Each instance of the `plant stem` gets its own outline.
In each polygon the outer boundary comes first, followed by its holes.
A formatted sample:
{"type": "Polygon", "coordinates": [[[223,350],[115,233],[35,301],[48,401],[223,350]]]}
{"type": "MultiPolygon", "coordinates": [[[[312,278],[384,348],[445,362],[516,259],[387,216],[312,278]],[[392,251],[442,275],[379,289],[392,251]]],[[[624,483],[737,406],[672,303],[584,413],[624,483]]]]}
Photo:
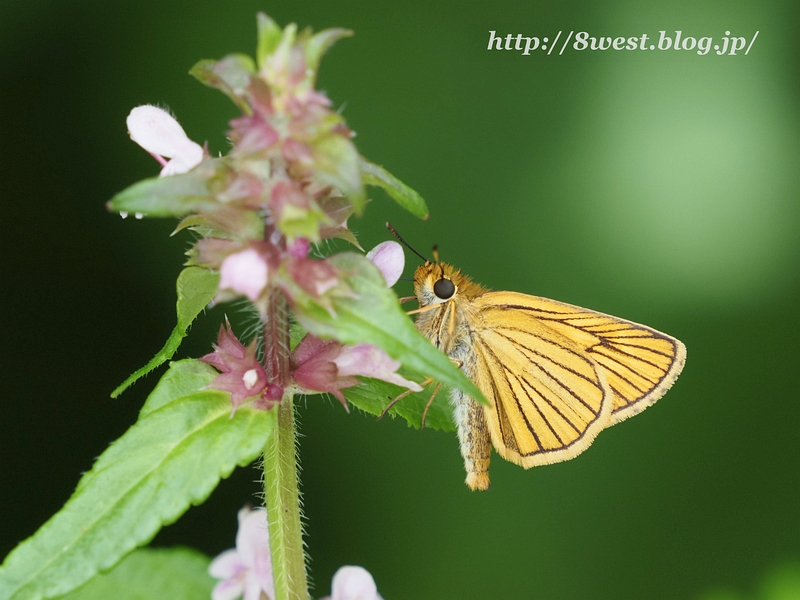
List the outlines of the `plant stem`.
{"type": "MultiPolygon", "coordinates": [[[[269,527],[270,547],[276,596],[275,600],[309,600],[301,523],[293,398],[290,393],[286,393],[280,404],[270,410],[275,414],[276,423],[272,435],[265,446],[263,463],[265,500],[269,527]]],[[[277,289],[269,295],[264,323],[265,365],[269,380],[286,387],[289,379],[289,359],[290,347],[288,309],[286,298],[277,289]]]]}
{"type": "Polygon", "coordinates": [[[299,489],[297,472],[293,398],[287,395],[273,410],[277,413],[275,429],[264,450],[264,487],[269,527],[271,554],[276,595],[276,600],[308,600],[308,596],[301,522],[299,489]]]}

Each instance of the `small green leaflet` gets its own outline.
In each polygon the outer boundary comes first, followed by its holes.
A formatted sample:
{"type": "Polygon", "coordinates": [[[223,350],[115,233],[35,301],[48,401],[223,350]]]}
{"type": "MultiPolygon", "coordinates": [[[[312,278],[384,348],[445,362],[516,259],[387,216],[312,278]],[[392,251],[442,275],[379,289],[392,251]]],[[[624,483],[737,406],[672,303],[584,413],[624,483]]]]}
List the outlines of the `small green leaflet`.
{"type": "MultiPolygon", "coordinates": [[[[380,415],[391,401],[407,389],[376,379],[361,378],[363,384],[341,390],[345,397],[350,403],[359,409],[376,416],[380,415]]],[[[409,426],[419,429],[422,421],[422,414],[438,383],[433,383],[420,392],[413,393],[402,399],[390,409],[388,414],[393,416],[397,415],[405,419],[409,426]]],[[[452,417],[452,410],[448,402],[449,392],[447,386],[442,386],[430,407],[426,416],[425,427],[441,431],[456,431],[456,427],[452,417]]]]}
{"type": "Polygon", "coordinates": [[[115,195],[106,205],[110,212],[140,213],[149,217],[181,216],[204,209],[213,210],[219,206],[207,187],[208,176],[223,159],[204,161],[201,166],[191,172],[162,177],[154,177],[137,182],[115,195]]]}
{"type": "Polygon", "coordinates": [[[202,60],[198,62],[190,69],[189,73],[205,85],[218,89],[228,96],[244,114],[252,114],[252,109],[241,97],[250,82],[250,77],[256,72],[255,63],[251,57],[241,54],[231,54],[219,61],[211,60],[202,60]]]}
{"type": "Polygon", "coordinates": [[[383,168],[371,162],[363,157],[359,157],[362,180],[365,185],[381,187],[402,207],[421,219],[427,220],[429,216],[428,208],[423,198],[414,190],[406,185],[383,168]]]}
{"type": "Polygon", "coordinates": [[[203,268],[197,267],[187,267],[182,271],[177,280],[177,302],[176,306],[177,318],[177,324],[164,346],[146,365],[136,371],[111,393],[111,397],[115,398],[138,379],[172,358],[186,335],[189,327],[202,310],[210,303],[216,293],[219,280],[219,275],[203,268]]]}

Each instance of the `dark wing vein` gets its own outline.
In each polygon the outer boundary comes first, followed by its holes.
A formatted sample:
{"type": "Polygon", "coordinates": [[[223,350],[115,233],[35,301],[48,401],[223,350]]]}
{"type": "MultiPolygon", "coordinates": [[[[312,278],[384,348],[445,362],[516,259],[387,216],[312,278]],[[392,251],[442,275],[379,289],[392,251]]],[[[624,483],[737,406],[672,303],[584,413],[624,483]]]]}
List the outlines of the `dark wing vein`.
{"type": "Polygon", "coordinates": [[[599,357],[607,358],[615,364],[625,368],[632,373],[639,376],[647,381],[649,381],[646,377],[642,376],[631,369],[609,357],[604,355],[595,353],[598,357],[598,361],[604,369],[612,373],[627,383],[632,387],[643,394],[647,392],[648,390],[642,388],[632,382],[629,377],[624,376],[618,371],[607,364],[606,361],[600,361],[599,357]]]}
{"type": "MultiPolygon", "coordinates": [[[[493,331],[516,346],[524,349],[531,353],[546,359],[554,364],[578,377],[583,379],[593,385],[597,383],[590,378],[538,351],[516,341],[503,334],[498,330],[493,331]]],[[[565,383],[548,371],[541,363],[534,360],[526,356],[530,362],[534,364],[556,382],[573,397],[586,407],[590,411],[594,414],[597,414],[595,410],[565,383]]],[[[559,347],[569,352],[585,361],[592,366],[590,361],[569,349],[559,345],[559,347]]]]}
{"type": "MultiPolygon", "coordinates": [[[[616,336],[609,341],[617,345],[640,349],[649,351],[660,355],[670,359],[670,360],[674,360],[675,356],[674,349],[674,345],[670,341],[663,338],[647,338],[650,339],[661,339],[670,343],[673,348],[673,352],[664,352],[651,348],[647,346],[640,345],[623,342],[617,342],[618,337],[624,337],[622,336],[616,336]]],[[[628,336],[631,337],[642,337],[640,336],[628,336]]]]}
{"type": "MultiPolygon", "coordinates": [[[[538,405],[535,399],[526,393],[529,400],[541,419],[550,430],[561,446],[565,443],[558,434],[555,428],[538,405]]],[[[516,394],[514,394],[515,401],[518,409],[523,418],[528,425],[528,429],[532,432],[535,431],[533,427],[525,416],[524,411],[516,394]]],[[[503,369],[506,374],[506,381],[509,374],[516,379],[521,389],[524,391],[524,386],[520,378],[503,365],[503,369]]],[[[543,394],[534,389],[538,396],[547,402],[543,394]]],[[[539,444],[540,448],[544,449],[543,445],[539,444]]]]}
{"type": "Polygon", "coordinates": [[[613,343],[616,346],[613,341],[602,339],[601,346],[605,349],[629,357],[649,365],[661,371],[665,371],[664,367],[656,363],[646,359],[639,355],[634,354],[612,346],[613,343]]]}
{"type": "MultiPolygon", "coordinates": [[[[538,435],[524,414],[520,405],[517,397],[506,375],[505,368],[502,368],[503,377],[505,381],[509,393],[514,400],[521,417],[534,439],[536,444],[540,449],[544,448],[540,440],[538,435]]],[[[497,383],[490,370],[488,375],[493,389],[495,400],[495,406],[498,413],[498,420],[502,425],[502,419],[500,419],[500,409],[505,410],[506,406],[500,400],[502,396],[497,388],[497,383]]],[[[478,336],[477,341],[481,346],[484,352],[490,355],[494,362],[502,367],[503,363],[499,359],[492,349],[478,336]]],[[[521,453],[516,442],[516,436],[513,436],[517,452],[521,453]]],[[[503,439],[508,441],[509,437],[504,435],[503,439]]],[[[511,428],[513,435],[513,426],[511,428]]]]}
{"type": "MultiPolygon", "coordinates": [[[[583,434],[581,431],[560,409],[543,394],[537,390],[533,382],[526,377],[521,378],[528,386],[533,391],[542,398],[545,402],[549,404],[552,409],[577,433],[579,437],[583,434]]],[[[563,443],[560,436],[554,431],[557,438],[563,443]]]]}

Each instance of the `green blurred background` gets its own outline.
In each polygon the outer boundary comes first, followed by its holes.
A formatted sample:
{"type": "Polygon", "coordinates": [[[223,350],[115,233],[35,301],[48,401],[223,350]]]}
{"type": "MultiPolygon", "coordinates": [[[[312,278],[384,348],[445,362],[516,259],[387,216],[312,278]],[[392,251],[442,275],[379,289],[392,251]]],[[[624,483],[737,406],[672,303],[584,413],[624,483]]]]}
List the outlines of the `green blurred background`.
{"type": "MultiPolygon", "coordinates": [[[[158,103],[173,109],[190,137],[225,153],[227,121],[237,114],[229,100],[186,75],[196,60],[255,50],[255,12],[263,9],[281,24],[354,28],[356,37],[339,42],[323,61],[320,86],[344,112],[361,152],[419,191],[430,204],[430,221],[416,221],[375,190],[365,218],[350,221],[366,249],[388,237],[382,223],[388,220],[421,252],[438,242],[443,256],[489,287],[546,296],[639,321],[679,337],[688,346],[688,366],[671,392],[645,414],[603,433],[587,453],[570,462],[527,471],[494,457],[490,492],[468,491],[455,435],[408,429],[403,422],[345,413],[337,402],[313,397],[300,409],[302,478],[314,597],[327,595],[334,570],[345,563],[368,567],[386,600],[416,598],[670,599],[767,597],[758,584],[774,569],[796,574],[800,559],[800,408],[798,393],[800,263],[798,5],[796,1],[750,2],[449,2],[234,2],[4,0],[0,7],[0,83],[2,242],[3,415],[0,419],[0,557],[58,510],[98,454],[130,425],[156,378],[150,377],[113,401],[109,391],[156,352],[174,325],[174,283],[190,238],[168,238],[174,222],[123,220],[104,211],[104,202],[123,187],[157,173],[159,166],[126,135],[125,116],[137,104],[158,103]],[[659,30],[698,37],[760,34],[748,56],[687,52],[565,52],[563,56],[486,50],[489,31],[544,37],[572,30],[603,36],[658,36],[659,30]]],[[[188,544],[213,555],[233,545],[238,508],[259,501],[256,469],[237,470],[208,500],[158,535],[154,545],[188,544]]],[[[195,325],[179,356],[206,354],[227,306],[213,309],[195,325]]]]}

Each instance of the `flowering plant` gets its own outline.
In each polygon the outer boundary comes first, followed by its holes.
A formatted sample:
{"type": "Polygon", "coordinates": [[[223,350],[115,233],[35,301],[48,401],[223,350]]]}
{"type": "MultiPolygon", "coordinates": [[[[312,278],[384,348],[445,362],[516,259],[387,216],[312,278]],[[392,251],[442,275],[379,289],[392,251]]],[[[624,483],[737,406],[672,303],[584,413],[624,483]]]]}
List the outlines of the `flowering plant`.
{"type": "MultiPolygon", "coordinates": [[[[161,351],[113,392],[115,397],[142,376],[171,359],[191,324],[209,303],[246,298],[259,314],[260,332],[245,344],[226,322],[212,351],[199,359],[172,361],[140,411],[138,421],[100,456],[63,509],[11,553],[0,568],[0,600],[54,598],[75,590],[114,566],[193,505],[204,501],[223,477],[263,455],[265,511],[242,512],[236,550],[215,559],[210,572],[221,579],[214,598],[308,598],[295,455],[294,395],[330,393],[347,406],[380,415],[392,397],[405,390],[422,392],[418,381],[427,376],[479,396],[473,384],[413,327],[390,288],[403,270],[403,252],[395,242],[382,244],[366,255],[351,251],[323,257],[318,243],[337,237],[362,250],[346,221],[366,209],[365,185],[380,186],[403,207],[423,219],[428,211],[421,197],[382,168],[359,156],[343,117],[331,109],[331,101],[314,87],[321,56],[335,41],[351,33],[342,29],[298,32],[294,24],[282,29],[261,13],[256,58],[235,54],[218,61],[201,60],[190,72],[200,81],[225,93],[242,112],[230,122],[228,155],[214,157],[208,148],[191,140],[171,114],[152,105],[133,108],[126,123],[132,139],[155,157],[163,167],[159,176],[134,184],[113,197],[107,207],[123,216],[181,218],[176,231],[191,230],[197,238],[177,282],[177,325],[161,351]]],[[[199,558],[190,552],[137,551],[112,572],[124,583],[129,576],[153,585],[152,597],[180,597],[166,592],[167,586],[193,585],[199,558]]],[[[373,579],[357,567],[344,567],[334,580],[332,598],[379,598],[373,579]]],[[[417,427],[428,396],[415,393],[391,409],[417,427]]],[[[429,427],[453,429],[447,410],[434,404],[426,419],[429,427]]]]}

